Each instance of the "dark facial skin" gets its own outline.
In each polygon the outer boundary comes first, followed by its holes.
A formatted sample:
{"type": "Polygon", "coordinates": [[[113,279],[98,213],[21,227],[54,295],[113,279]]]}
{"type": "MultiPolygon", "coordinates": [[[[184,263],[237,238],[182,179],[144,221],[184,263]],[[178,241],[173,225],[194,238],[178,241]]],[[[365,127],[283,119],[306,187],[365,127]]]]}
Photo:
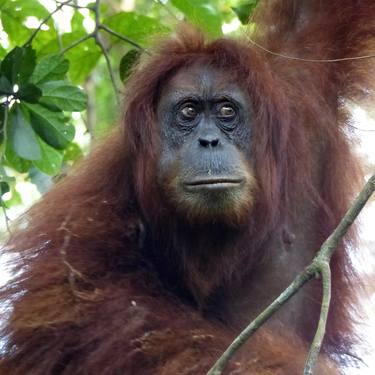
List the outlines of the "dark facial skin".
{"type": "Polygon", "coordinates": [[[221,221],[237,223],[247,214],[253,202],[253,193],[255,186],[250,160],[252,114],[247,93],[224,72],[208,66],[196,65],[178,71],[168,82],[161,94],[157,109],[157,115],[161,139],[161,155],[159,161],[159,185],[165,193],[165,197],[173,203],[174,207],[189,219],[207,221],[221,221]]]}

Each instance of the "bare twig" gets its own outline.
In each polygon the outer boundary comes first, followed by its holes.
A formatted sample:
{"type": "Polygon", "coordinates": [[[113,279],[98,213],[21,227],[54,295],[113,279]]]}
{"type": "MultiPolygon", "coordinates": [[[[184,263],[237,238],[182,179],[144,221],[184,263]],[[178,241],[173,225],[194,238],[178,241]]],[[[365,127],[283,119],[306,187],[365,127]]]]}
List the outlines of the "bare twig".
{"type": "Polygon", "coordinates": [[[37,34],[41,29],[44,24],[50,20],[53,15],[57,12],[64,6],[69,4],[72,0],[68,0],[64,2],[61,2],[56,8],[56,9],[49,13],[49,15],[39,24],[38,28],[34,30],[34,31],[29,38],[25,43],[24,46],[26,46],[30,45],[37,34]]]}
{"type": "Polygon", "coordinates": [[[100,35],[99,34],[100,24],[101,26],[100,19],[100,0],[96,0],[94,11],[95,13],[95,19],[96,27],[94,33],[94,37],[97,44],[100,48],[104,56],[106,61],[107,67],[110,77],[115,94],[116,100],[119,107],[120,105],[119,91],[118,89],[114,75],[113,69],[110,60],[106,47],[101,39],[100,35]]]}
{"type": "Polygon", "coordinates": [[[145,48],[144,48],[140,45],[127,37],[111,29],[107,26],[103,24],[99,23],[98,28],[103,30],[130,44],[131,45],[147,53],[148,53],[145,48]]]}
{"type": "Polygon", "coordinates": [[[7,231],[10,234],[12,234],[12,232],[9,224],[11,220],[7,214],[5,203],[2,198],[1,196],[0,198],[0,202],[2,209],[5,220],[5,223],[7,231]]]}
{"type": "Polygon", "coordinates": [[[275,51],[270,50],[265,47],[249,37],[248,36],[247,40],[256,47],[260,49],[269,54],[287,59],[292,60],[304,62],[319,63],[332,63],[350,61],[362,60],[375,58],[375,54],[364,55],[360,56],[349,57],[330,59],[316,59],[302,58],[275,52],[275,51]]]}
{"type": "Polygon", "coordinates": [[[312,375],[315,367],[325,334],[328,315],[331,297],[331,272],[330,267],[328,262],[322,262],[319,267],[322,278],[323,294],[321,307],[321,311],[317,330],[310,348],[306,362],[304,371],[304,375],[312,375]]]}
{"type": "MultiPolygon", "coordinates": [[[[75,4],[63,4],[65,5],[75,9],[86,9],[93,10],[92,6],[88,5],[86,6],[82,6],[75,4]]],[[[61,4],[62,3],[61,1],[57,1],[57,3],[61,4]]]]}
{"type": "Polygon", "coordinates": [[[79,39],[67,47],[63,49],[60,53],[60,54],[64,54],[68,51],[74,48],[80,44],[93,37],[94,36],[93,33],[90,33],[79,39]]]}
{"type": "Polygon", "coordinates": [[[317,332],[314,338],[306,363],[304,371],[304,375],[312,375],[314,370],[325,332],[325,327],[327,320],[330,298],[331,289],[330,268],[329,263],[336,248],[375,190],[375,173],[368,181],[333,233],[327,239],[323,244],[316,256],[308,267],[295,278],[285,291],[248,325],[232,343],[209,371],[206,375],[221,375],[227,364],[236,352],[252,335],[265,322],[289,300],[304,285],[316,275],[321,275],[323,284],[323,296],[321,312],[317,332]]]}

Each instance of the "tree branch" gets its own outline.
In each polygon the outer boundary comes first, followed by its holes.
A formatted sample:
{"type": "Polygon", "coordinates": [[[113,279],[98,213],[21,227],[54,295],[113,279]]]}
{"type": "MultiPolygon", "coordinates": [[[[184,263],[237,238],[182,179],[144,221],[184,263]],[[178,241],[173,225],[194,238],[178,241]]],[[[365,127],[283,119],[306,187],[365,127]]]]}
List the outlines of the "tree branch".
{"type": "Polygon", "coordinates": [[[67,47],[63,49],[60,53],[60,54],[64,54],[68,51],[74,48],[80,44],[93,37],[95,36],[93,35],[95,34],[91,33],[79,39],[67,47]]]}
{"type": "Polygon", "coordinates": [[[104,56],[106,61],[107,67],[110,77],[115,94],[116,100],[119,107],[120,105],[119,91],[115,80],[115,79],[113,70],[107,50],[103,42],[100,37],[99,32],[101,26],[100,19],[100,0],[96,0],[95,7],[94,6],[95,17],[95,21],[96,27],[93,33],[96,43],[100,48],[104,56]]]}
{"type": "Polygon", "coordinates": [[[319,319],[318,327],[309,351],[304,370],[304,375],[312,375],[315,367],[325,334],[328,315],[331,297],[331,273],[330,266],[328,262],[322,262],[319,266],[319,270],[322,277],[322,281],[323,293],[322,300],[321,311],[319,319]]]}
{"type": "Polygon", "coordinates": [[[148,53],[147,50],[137,43],[133,41],[125,36],[122,35],[111,29],[105,25],[100,23],[98,26],[98,28],[103,30],[110,34],[111,34],[122,40],[139,49],[147,53],[148,53]]]}
{"type": "Polygon", "coordinates": [[[309,266],[295,278],[293,282],[283,291],[277,299],[273,302],[247,326],[231,344],[208,372],[207,375],[221,375],[230,360],[236,352],[253,334],[264,323],[289,300],[292,296],[296,294],[300,288],[317,275],[322,275],[323,291],[323,295],[321,311],[318,327],[309,352],[304,371],[304,375],[312,375],[315,367],[325,333],[331,294],[331,277],[329,264],[332,256],[339,243],[361,211],[375,190],[375,173],[368,181],[333,233],[326,240],[309,266]]]}

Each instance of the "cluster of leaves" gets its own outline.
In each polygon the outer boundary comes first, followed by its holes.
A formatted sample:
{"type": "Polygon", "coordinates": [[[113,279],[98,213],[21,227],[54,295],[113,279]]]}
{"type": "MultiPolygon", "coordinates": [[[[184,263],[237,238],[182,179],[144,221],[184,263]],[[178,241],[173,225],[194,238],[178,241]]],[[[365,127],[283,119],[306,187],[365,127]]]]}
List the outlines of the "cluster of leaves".
{"type": "Polygon", "coordinates": [[[86,108],[86,95],[81,89],[68,83],[64,78],[70,66],[68,60],[60,55],[52,55],[42,58],[37,64],[35,50],[30,46],[16,47],[9,52],[2,61],[0,67],[0,128],[1,132],[0,136],[2,159],[2,164],[0,172],[2,194],[10,190],[9,184],[12,180],[7,175],[3,166],[8,166],[21,173],[27,172],[33,166],[42,172],[51,175],[58,173],[62,165],[64,154],[63,150],[71,143],[74,137],[74,126],[70,123],[66,112],[81,111],[86,108]]]}
{"type": "Polygon", "coordinates": [[[7,43],[0,43],[0,203],[4,204],[1,198],[10,189],[14,194],[15,178],[10,176],[19,176],[31,180],[38,174],[54,176],[60,172],[65,163],[82,155],[79,145],[73,142],[75,128],[70,113],[84,111],[87,104],[86,94],[77,85],[83,86],[89,95],[91,112],[83,115],[88,130],[93,137],[107,131],[108,127],[115,122],[117,110],[114,90],[108,78],[108,58],[119,86],[125,81],[143,49],[147,49],[153,42],[152,35],[169,34],[178,20],[184,19],[197,26],[212,38],[221,37],[223,23],[237,18],[246,23],[258,0],[163,0],[157,1],[137,0],[133,11],[118,11],[120,0],[84,2],[76,1],[50,1],[57,7],[73,10],[69,31],[58,32],[51,13],[37,0],[0,0],[0,18],[7,43]],[[29,25],[30,18],[38,21],[39,27],[29,25]],[[103,58],[103,44],[108,53],[107,60],[103,58]],[[98,33],[103,43],[102,47],[98,41],[98,33]],[[94,124],[90,124],[91,119],[94,112],[94,124]],[[87,26],[87,21],[91,22],[91,30],[87,26]]]}

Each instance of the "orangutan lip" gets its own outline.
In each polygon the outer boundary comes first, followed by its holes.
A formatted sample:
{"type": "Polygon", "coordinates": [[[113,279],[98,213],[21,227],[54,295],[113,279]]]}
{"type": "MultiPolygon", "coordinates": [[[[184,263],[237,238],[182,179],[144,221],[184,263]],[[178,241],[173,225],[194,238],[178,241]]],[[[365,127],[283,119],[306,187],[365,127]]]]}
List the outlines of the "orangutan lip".
{"type": "Polygon", "coordinates": [[[191,187],[198,186],[196,187],[203,186],[222,186],[222,187],[226,186],[237,185],[241,183],[242,183],[243,179],[223,178],[212,178],[208,179],[199,179],[185,183],[186,186],[191,187]]]}

